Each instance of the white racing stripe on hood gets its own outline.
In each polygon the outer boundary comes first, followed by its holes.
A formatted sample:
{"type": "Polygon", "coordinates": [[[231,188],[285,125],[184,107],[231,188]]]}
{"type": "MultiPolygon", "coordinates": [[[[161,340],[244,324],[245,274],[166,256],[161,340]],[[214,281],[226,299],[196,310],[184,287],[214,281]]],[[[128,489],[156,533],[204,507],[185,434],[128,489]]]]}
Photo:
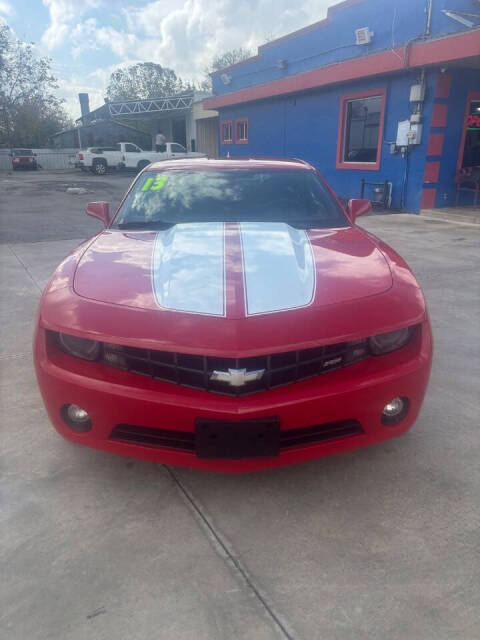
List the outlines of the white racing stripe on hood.
{"type": "Polygon", "coordinates": [[[306,231],[294,229],[285,223],[242,223],[240,226],[243,252],[246,307],[246,315],[252,315],[292,309],[307,306],[313,301],[315,290],[315,266],[312,248],[306,231]]]}
{"type": "Polygon", "coordinates": [[[224,223],[200,223],[198,224],[178,224],[168,230],[159,232],[156,238],[153,255],[152,280],[153,289],[157,304],[164,309],[168,310],[219,316],[225,316],[224,253],[224,223]]]}

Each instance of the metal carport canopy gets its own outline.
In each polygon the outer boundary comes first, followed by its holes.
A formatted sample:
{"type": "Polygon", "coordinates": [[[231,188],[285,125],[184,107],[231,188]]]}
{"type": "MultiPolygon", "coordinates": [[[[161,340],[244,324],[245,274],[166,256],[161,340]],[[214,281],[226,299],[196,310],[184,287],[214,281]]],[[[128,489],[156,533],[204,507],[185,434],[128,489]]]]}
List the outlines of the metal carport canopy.
{"type": "Polygon", "coordinates": [[[186,95],[182,96],[176,96],[160,98],[155,98],[140,100],[131,100],[108,102],[107,104],[110,117],[123,116],[133,116],[153,114],[176,111],[183,111],[188,110],[192,107],[193,101],[193,95],[186,95]]]}

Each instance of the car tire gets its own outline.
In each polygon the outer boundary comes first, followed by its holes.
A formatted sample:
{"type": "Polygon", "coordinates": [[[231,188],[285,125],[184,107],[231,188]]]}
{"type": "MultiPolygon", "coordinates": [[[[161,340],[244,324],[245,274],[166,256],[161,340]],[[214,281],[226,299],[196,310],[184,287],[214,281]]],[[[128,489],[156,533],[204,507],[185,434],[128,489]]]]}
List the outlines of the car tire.
{"type": "Polygon", "coordinates": [[[151,163],[145,160],[142,160],[138,162],[137,167],[138,172],[142,171],[142,170],[150,164],[151,163]]]}
{"type": "Polygon", "coordinates": [[[105,160],[101,159],[95,159],[92,164],[92,172],[96,175],[105,175],[107,171],[107,164],[105,160]]]}

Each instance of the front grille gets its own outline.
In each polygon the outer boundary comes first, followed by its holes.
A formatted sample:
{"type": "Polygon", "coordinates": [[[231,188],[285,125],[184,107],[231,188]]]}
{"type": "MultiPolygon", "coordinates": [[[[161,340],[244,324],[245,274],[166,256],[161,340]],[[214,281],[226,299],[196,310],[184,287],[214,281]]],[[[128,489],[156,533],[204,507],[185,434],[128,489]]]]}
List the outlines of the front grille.
{"type": "Polygon", "coordinates": [[[268,390],[311,378],[356,362],[368,356],[366,339],[352,343],[344,343],[282,353],[245,358],[232,358],[194,355],[107,344],[103,344],[103,362],[108,365],[159,380],[211,392],[234,396],[241,396],[268,390]],[[251,371],[265,370],[260,379],[235,387],[224,381],[210,379],[214,371],[228,372],[231,369],[251,371]]]}
{"type": "MultiPolygon", "coordinates": [[[[195,433],[153,428],[126,424],[119,424],[111,431],[110,440],[146,446],[158,447],[195,453],[195,433]]],[[[280,450],[284,450],[335,440],[342,438],[363,434],[364,432],[359,422],[355,420],[344,420],[336,422],[317,425],[296,429],[285,430],[280,432],[280,450]]]]}

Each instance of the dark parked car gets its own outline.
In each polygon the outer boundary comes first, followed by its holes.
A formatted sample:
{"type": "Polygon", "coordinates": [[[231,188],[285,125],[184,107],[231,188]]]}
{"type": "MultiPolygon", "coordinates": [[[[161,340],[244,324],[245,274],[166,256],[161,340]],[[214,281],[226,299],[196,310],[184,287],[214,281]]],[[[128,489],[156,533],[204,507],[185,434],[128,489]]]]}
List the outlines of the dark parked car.
{"type": "Polygon", "coordinates": [[[14,170],[19,168],[30,169],[37,169],[38,165],[35,153],[30,149],[13,149],[11,153],[12,163],[12,169],[14,170]]]}

